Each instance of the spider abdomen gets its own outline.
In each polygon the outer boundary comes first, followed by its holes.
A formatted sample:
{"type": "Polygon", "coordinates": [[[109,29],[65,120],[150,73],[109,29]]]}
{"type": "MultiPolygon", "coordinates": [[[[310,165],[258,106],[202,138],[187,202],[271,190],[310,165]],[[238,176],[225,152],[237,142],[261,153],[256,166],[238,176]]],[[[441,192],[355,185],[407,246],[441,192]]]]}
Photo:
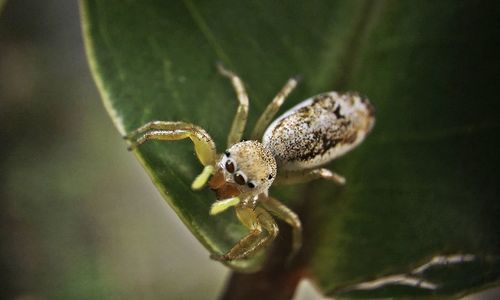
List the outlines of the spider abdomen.
{"type": "Polygon", "coordinates": [[[355,93],[345,93],[329,92],[307,99],[293,107],[270,124],[263,136],[263,144],[274,156],[280,168],[284,170],[297,170],[313,168],[324,164],[346,153],[361,143],[374,124],[374,109],[367,99],[362,97],[355,93]]]}

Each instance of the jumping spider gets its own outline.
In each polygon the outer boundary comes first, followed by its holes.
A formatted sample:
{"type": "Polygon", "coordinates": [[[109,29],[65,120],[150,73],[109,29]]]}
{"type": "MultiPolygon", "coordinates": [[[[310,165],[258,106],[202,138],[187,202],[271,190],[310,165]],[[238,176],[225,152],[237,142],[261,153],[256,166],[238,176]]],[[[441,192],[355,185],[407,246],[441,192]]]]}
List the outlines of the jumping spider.
{"type": "Polygon", "coordinates": [[[293,227],[292,255],[300,249],[302,241],[301,223],[297,215],[278,200],[269,196],[268,191],[272,184],[289,184],[309,181],[320,178],[333,181],[340,185],[345,184],[345,178],[330,170],[319,167],[349,151],[362,142],[374,125],[374,108],[367,99],[355,93],[345,93],[329,92],[312,97],[298,104],[269,124],[286,98],[296,86],[298,82],[298,78],[290,78],[261,115],[252,133],[252,140],[241,141],[247,118],[249,102],[243,83],[239,77],[219,64],[218,69],[221,74],[230,79],[236,92],[239,103],[227,141],[228,148],[221,154],[217,154],[214,141],[204,129],[191,123],[163,121],[152,121],[130,133],[127,137],[131,143],[128,148],[132,149],[149,140],[177,140],[190,138],[194,144],[195,152],[204,169],[193,182],[192,189],[199,190],[208,182],[208,186],[214,191],[218,200],[211,207],[210,214],[214,215],[234,205],[238,220],[251,231],[223,255],[212,255],[211,258],[221,261],[229,261],[251,257],[259,250],[269,245],[278,233],[278,227],[271,214],[283,220],[293,227]]]}

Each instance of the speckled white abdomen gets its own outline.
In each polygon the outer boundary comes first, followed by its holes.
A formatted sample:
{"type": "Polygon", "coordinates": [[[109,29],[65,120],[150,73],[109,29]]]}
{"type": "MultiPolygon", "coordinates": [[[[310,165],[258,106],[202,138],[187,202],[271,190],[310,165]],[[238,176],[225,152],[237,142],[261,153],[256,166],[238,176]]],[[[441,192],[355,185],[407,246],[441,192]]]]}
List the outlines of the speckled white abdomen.
{"type": "Polygon", "coordinates": [[[344,93],[330,92],[307,99],[293,107],[271,123],[264,133],[262,143],[275,156],[278,166],[283,170],[299,170],[313,168],[324,164],[346,153],[361,143],[374,124],[374,109],[368,100],[355,93],[344,93]]]}

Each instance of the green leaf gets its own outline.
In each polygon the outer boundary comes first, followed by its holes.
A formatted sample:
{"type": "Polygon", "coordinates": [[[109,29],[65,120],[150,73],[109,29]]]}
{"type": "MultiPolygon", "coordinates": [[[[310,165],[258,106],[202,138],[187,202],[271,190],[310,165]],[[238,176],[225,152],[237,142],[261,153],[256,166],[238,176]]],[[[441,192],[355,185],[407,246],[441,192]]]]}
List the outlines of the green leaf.
{"type": "MultiPolygon", "coordinates": [[[[228,81],[216,72],[215,61],[221,61],[244,79],[251,101],[247,134],[267,104],[290,76],[300,74],[305,78],[281,111],[310,96],[330,90],[355,90],[370,97],[377,109],[377,121],[374,131],[360,147],[329,166],[348,178],[344,188],[320,181],[305,185],[271,189],[272,194],[299,211],[305,226],[305,244],[300,257],[301,265],[326,294],[361,297],[456,294],[497,282],[500,278],[500,239],[498,233],[500,214],[497,172],[500,168],[497,148],[500,125],[497,81],[499,66],[499,6],[469,1],[292,1],[89,1],[82,1],[82,14],[86,46],[91,67],[106,107],[121,135],[151,120],[184,121],[194,123],[206,129],[216,141],[219,151],[223,150],[237,103],[233,90],[228,81]]],[[[208,215],[215,196],[207,190],[195,192],[190,189],[191,182],[202,169],[195,157],[192,145],[187,141],[146,143],[135,153],[167,201],[197,238],[213,253],[226,252],[246,231],[229,210],[216,216],[208,215]]],[[[262,264],[261,258],[232,264],[240,270],[253,270],[262,264]]]]}

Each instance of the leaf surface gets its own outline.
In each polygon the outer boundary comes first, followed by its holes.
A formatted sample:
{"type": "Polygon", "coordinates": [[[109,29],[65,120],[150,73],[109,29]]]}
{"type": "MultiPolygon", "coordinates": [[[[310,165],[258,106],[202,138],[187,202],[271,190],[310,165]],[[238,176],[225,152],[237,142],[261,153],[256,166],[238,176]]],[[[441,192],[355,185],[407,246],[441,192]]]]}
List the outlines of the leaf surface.
{"type": "MultiPolygon", "coordinates": [[[[455,294],[496,282],[499,278],[500,211],[497,175],[499,164],[496,137],[500,128],[498,89],[492,78],[498,78],[499,7],[470,1],[411,2],[407,1],[337,1],[277,2],[247,1],[105,1],[83,0],[82,17],[87,51],[92,70],[107,109],[120,133],[124,134],[151,120],[187,121],[205,128],[215,140],[220,153],[223,149],[237,105],[235,94],[229,82],[217,73],[214,62],[221,61],[243,78],[250,97],[250,111],[247,136],[262,111],[289,77],[300,73],[304,79],[287,101],[281,111],[313,95],[332,90],[354,90],[368,96],[377,109],[377,121],[374,131],[360,147],[328,166],[346,177],[348,182],[343,189],[323,181],[291,187],[273,187],[271,194],[298,210],[305,226],[304,268],[325,293],[355,297],[441,294],[455,294]]],[[[167,201],[197,238],[212,253],[226,252],[246,232],[230,210],[214,217],[207,214],[215,198],[211,191],[193,192],[190,183],[201,170],[190,141],[174,142],[150,142],[140,147],[136,154],[167,201]]],[[[231,265],[240,270],[255,270],[262,262],[261,257],[231,265]]]]}

